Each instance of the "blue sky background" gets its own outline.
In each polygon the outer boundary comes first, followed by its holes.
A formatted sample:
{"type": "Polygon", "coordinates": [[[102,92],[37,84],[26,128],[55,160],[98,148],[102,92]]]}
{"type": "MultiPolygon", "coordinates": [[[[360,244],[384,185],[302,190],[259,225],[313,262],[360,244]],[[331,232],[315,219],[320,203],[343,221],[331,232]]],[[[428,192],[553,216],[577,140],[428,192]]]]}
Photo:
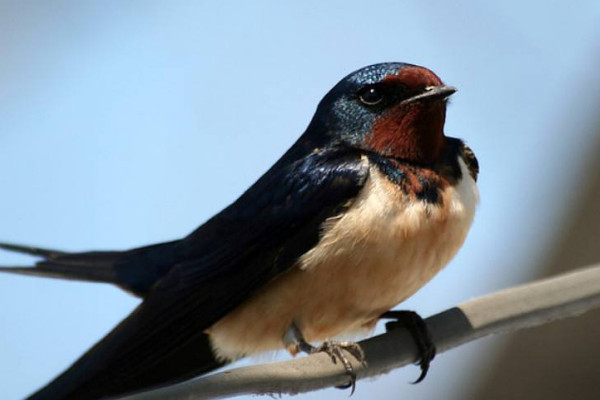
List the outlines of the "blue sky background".
{"type": "MultiPolygon", "coordinates": [[[[428,316],[474,296],[531,279],[539,256],[544,253],[578,188],[594,141],[591,123],[600,94],[599,74],[600,3],[596,1],[452,1],[299,1],[295,2],[261,1],[52,1],[0,0],[0,240],[68,250],[121,249],[182,237],[236,198],[296,140],[308,123],[321,96],[347,73],[371,63],[400,60],[427,66],[458,90],[449,109],[446,134],[466,139],[479,158],[481,203],[469,240],[451,265],[403,306],[428,316]]],[[[18,400],[56,376],[133,309],[138,300],[110,286],[3,275],[0,279],[0,399],[18,400]]],[[[418,374],[417,368],[407,368],[369,382],[360,382],[353,399],[431,399],[443,390],[444,398],[462,398],[478,371],[484,372],[499,339],[487,339],[438,357],[425,383],[408,385],[418,374]]],[[[348,393],[332,389],[300,398],[347,398],[348,393]]],[[[29,259],[0,252],[0,265],[26,264],[29,259]]]]}

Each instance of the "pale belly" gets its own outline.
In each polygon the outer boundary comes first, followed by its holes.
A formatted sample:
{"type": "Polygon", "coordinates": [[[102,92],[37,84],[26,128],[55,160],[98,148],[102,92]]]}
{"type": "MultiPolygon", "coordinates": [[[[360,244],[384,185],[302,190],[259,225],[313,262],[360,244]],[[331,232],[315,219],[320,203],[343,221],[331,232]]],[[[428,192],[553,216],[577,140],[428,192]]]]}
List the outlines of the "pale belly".
{"type": "Polygon", "coordinates": [[[265,286],[255,295],[211,327],[208,332],[217,355],[225,359],[233,359],[252,354],[283,348],[283,337],[290,324],[295,323],[309,343],[342,336],[366,334],[373,329],[379,315],[411,296],[449,262],[463,243],[473,218],[478,197],[477,188],[461,160],[463,178],[457,186],[444,189],[442,206],[436,206],[422,202],[409,202],[407,197],[375,168],[371,167],[370,176],[359,196],[346,213],[325,223],[322,238],[314,249],[302,256],[297,265],[265,286]]]}

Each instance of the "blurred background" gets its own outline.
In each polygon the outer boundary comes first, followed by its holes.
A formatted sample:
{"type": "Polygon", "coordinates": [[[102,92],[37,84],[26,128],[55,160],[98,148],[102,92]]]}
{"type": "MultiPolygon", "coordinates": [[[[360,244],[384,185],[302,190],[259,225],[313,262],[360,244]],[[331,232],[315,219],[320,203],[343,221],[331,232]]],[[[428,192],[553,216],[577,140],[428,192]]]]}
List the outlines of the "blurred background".
{"type": "MultiPolygon", "coordinates": [[[[404,61],[427,66],[458,90],[448,111],[446,134],[464,138],[479,157],[481,202],[472,231],[458,257],[427,286],[401,306],[428,316],[478,295],[600,261],[600,73],[600,3],[596,1],[430,1],[410,2],[388,1],[213,1],[52,1],[0,0],[0,240],[66,250],[123,249],[182,237],[240,195],[293,143],[306,127],[320,98],[342,77],[361,66],[384,61],[404,61]]],[[[600,399],[600,311],[515,334],[484,339],[437,356],[427,379],[419,385],[408,384],[419,375],[416,367],[407,367],[371,381],[360,382],[352,399],[600,399]]],[[[138,300],[111,286],[2,275],[0,279],[0,399],[19,400],[55,377],[134,308],[138,300]]],[[[347,399],[348,392],[332,389],[298,397],[302,399],[347,399]]],[[[27,264],[32,260],[1,252],[1,265],[27,264]]]]}

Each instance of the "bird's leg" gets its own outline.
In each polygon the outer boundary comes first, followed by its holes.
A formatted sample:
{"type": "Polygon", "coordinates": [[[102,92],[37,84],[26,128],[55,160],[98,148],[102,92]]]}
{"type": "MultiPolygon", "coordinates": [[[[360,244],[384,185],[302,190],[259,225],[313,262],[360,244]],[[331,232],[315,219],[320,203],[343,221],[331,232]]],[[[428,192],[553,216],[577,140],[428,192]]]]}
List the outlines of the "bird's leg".
{"type": "Polygon", "coordinates": [[[429,330],[424,320],[416,312],[401,310],[392,310],[384,313],[380,316],[380,319],[393,319],[394,321],[387,322],[385,325],[387,331],[397,328],[403,328],[407,329],[413,338],[417,346],[419,353],[419,359],[418,364],[421,370],[420,375],[414,384],[421,382],[426,376],[431,362],[434,358],[436,353],[436,349],[429,330]]]}
{"type": "Polygon", "coordinates": [[[345,350],[353,356],[359,363],[364,363],[364,354],[360,345],[354,342],[337,342],[328,340],[317,346],[313,346],[305,340],[299,328],[293,322],[287,329],[283,340],[285,346],[290,353],[294,355],[301,351],[309,355],[320,352],[324,352],[329,355],[333,363],[336,364],[338,359],[342,363],[347,374],[350,378],[349,384],[337,387],[340,388],[351,388],[351,394],[355,391],[356,374],[352,365],[342,350],[345,350]]]}

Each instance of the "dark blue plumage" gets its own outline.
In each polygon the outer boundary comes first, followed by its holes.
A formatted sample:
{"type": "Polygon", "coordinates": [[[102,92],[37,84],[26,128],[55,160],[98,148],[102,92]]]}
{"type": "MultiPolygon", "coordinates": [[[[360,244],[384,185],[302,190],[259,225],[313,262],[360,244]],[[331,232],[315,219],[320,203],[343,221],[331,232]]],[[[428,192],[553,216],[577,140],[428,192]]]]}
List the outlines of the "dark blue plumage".
{"type": "MultiPolygon", "coordinates": [[[[442,88],[441,81],[428,70],[402,63],[387,63],[366,67],[347,76],[325,96],[307,130],[273,167],[269,170],[236,201],[183,239],[122,252],[68,253],[10,245],[0,245],[6,249],[41,256],[45,259],[32,268],[1,268],[9,272],[112,283],[144,299],[139,307],[59,377],[30,397],[31,400],[94,400],[182,380],[211,370],[222,364],[213,355],[205,331],[271,281],[287,270],[319,242],[323,222],[344,212],[361,190],[369,175],[368,159],[393,182],[408,191],[413,190],[406,174],[416,174],[422,185],[416,192],[418,198],[437,204],[442,186],[460,178],[456,156],[465,152],[461,141],[444,142],[442,148],[427,138],[421,142],[407,139],[404,153],[387,136],[396,134],[386,124],[394,107],[424,93],[432,85],[442,88]],[[432,175],[423,174],[442,163],[450,171],[443,182],[432,175]],[[444,157],[454,160],[449,166],[444,157]]],[[[426,121],[406,118],[408,128],[427,133],[426,121]]],[[[445,110],[443,98],[452,92],[430,95],[445,110]]],[[[443,113],[437,112],[430,117],[432,122],[443,126],[443,113]]]]}

